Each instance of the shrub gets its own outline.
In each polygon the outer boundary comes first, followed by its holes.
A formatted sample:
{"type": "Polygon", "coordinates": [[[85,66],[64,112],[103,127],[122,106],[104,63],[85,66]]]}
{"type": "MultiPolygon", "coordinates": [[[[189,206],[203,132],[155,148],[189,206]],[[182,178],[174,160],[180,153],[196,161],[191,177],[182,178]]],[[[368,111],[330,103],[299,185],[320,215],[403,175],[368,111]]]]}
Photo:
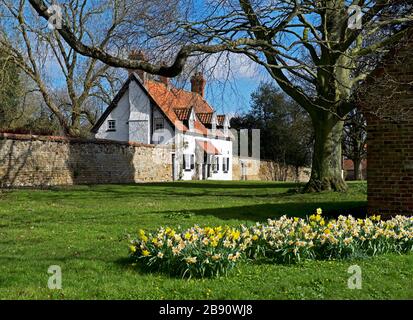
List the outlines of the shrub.
{"type": "Polygon", "coordinates": [[[278,263],[297,263],[304,259],[342,259],[364,255],[372,256],[389,252],[402,253],[413,251],[413,217],[398,216],[386,221],[382,221],[379,215],[364,219],[356,219],[350,215],[342,216],[327,221],[323,218],[321,209],[317,209],[317,213],[305,218],[289,218],[285,215],[276,220],[269,219],[266,224],[258,223],[249,227],[242,225],[237,228],[223,227],[207,227],[203,228],[196,226],[180,233],[170,228],[160,228],[154,234],[140,230],[138,239],[132,240],[130,245],[131,255],[139,264],[148,270],[165,272],[169,274],[185,277],[206,277],[226,275],[238,262],[247,258],[254,260],[263,258],[278,263]]]}

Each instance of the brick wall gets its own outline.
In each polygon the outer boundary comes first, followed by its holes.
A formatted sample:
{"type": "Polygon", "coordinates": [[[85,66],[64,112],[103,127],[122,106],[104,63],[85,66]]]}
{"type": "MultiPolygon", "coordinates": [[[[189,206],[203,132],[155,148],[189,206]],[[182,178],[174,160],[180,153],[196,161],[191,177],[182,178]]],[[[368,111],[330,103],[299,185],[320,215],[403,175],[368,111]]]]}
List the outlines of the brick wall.
{"type": "Polygon", "coordinates": [[[242,173],[241,162],[243,162],[246,167],[246,175],[245,180],[279,181],[306,182],[309,180],[311,172],[310,168],[301,167],[297,169],[292,166],[285,166],[269,160],[261,160],[250,158],[245,158],[233,157],[233,180],[243,180],[242,173]]]}
{"type": "Polygon", "coordinates": [[[392,214],[413,212],[413,57],[412,53],[413,47],[413,36],[411,32],[409,37],[395,49],[385,61],[382,67],[376,70],[363,89],[362,93],[363,99],[360,105],[366,115],[368,136],[367,140],[368,148],[368,164],[367,168],[368,186],[368,204],[370,212],[379,212],[392,214]]]}
{"type": "Polygon", "coordinates": [[[98,141],[92,140],[70,139],[59,137],[40,137],[25,135],[0,134],[0,187],[42,186],[82,184],[117,183],[130,183],[148,181],[172,181],[172,171],[170,150],[149,145],[111,142],[102,140],[98,141]]]}

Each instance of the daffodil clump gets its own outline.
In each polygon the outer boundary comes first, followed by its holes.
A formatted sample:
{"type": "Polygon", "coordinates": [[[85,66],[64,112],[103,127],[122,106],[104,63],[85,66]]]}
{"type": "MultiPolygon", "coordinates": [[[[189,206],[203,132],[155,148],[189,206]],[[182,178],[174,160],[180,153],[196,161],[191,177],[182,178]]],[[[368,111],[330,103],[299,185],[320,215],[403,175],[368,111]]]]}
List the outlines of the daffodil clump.
{"type": "Polygon", "coordinates": [[[260,238],[247,249],[248,256],[254,258],[262,256],[279,262],[288,263],[297,262],[303,259],[342,259],[359,256],[373,255],[390,252],[403,253],[413,250],[413,217],[398,216],[386,221],[382,221],[380,216],[374,216],[364,219],[356,219],[351,216],[340,216],[336,219],[332,219],[327,221],[323,218],[321,209],[317,209],[317,213],[305,218],[289,218],[284,216],[276,220],[270,220],[265,224],[257,224],[249,229],[260,238]]]}
{"type": "Polygon", "coordinates": [[[168,227],[166,228],[161,227],[156,232],[147,234],[143,229],[139,231],[138,239],[131,241],[130,247],[131,255],[147,269],[165,272],[171,274],[184,277],[206,277],[226,275],[243,256],[242,244],[239,230],[230,227],[202,228],[197,225],[183,232],[178,232],[168,227]]]}
{"type": "Polygon", "coordinates": [[[413,217],[399,216],[383,222],[380,216],[374,216],[364,219],[357,219],[351,216],[340,216],[336,219],[326,220],[322,215],[322,209],[317,209],[316,213],[305,218],[291,218],[284,216],[276,220],[269,219],[265,224],[258,223],[252,226],[241,225],[237,228],[224,227],[204,228],[197,226],[179,233],[170,228],[161,228],[156,232],[147,234],[140,229],[138,239],[132,240],[130,245],[131,255],[146,268],[184,276],[192,276],[199,277],[224,275],[239,262],[246,259],[254,260],[259,259],[267,259],[275,262],[288,263],[294,263],[306,259],[341,259],[359,256],[371,256],[389,252],[402,253],[413,251],[413,217]]]}

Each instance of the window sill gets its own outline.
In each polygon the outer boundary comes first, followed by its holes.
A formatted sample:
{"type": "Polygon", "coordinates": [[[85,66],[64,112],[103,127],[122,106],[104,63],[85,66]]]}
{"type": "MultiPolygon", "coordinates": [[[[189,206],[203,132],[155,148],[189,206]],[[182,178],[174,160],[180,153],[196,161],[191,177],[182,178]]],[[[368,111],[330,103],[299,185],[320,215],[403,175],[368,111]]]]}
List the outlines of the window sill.
{"type": "Polygon", "coordinates": [[[109,129],[107,130],[105,131],[107,132],[116,132],[116,129],[109,129]]]}

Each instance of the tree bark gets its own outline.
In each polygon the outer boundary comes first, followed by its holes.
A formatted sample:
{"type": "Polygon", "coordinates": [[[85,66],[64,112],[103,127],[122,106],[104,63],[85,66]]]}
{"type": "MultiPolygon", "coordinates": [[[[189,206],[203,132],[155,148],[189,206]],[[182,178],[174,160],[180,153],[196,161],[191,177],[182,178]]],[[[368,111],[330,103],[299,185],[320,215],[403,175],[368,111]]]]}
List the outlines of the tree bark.
{"type": "Polygon", "coordinates": [[[361,159],[353,159],[354,173],[354,179],[357,180],[362,180],[362,174],[361,163],[361,159]]]}
{"type": "Polygon", "coordinates": [[[337,191],[344,191],[348,188],[342,176],[342,163],[341,142],[343,127],[343,121],[339,120],[327,111],[323,111],[321,115],[319,111],[317,117],[312,117],[314,127],[315,135],[314,151],[312,161],[312,170],[310,180],[304,188],[304,192],[337,191]]]}

